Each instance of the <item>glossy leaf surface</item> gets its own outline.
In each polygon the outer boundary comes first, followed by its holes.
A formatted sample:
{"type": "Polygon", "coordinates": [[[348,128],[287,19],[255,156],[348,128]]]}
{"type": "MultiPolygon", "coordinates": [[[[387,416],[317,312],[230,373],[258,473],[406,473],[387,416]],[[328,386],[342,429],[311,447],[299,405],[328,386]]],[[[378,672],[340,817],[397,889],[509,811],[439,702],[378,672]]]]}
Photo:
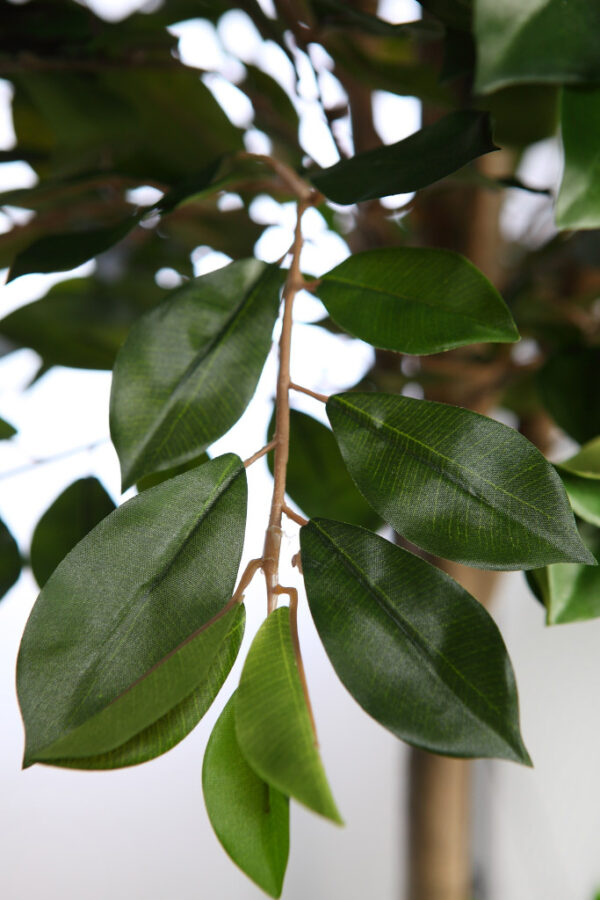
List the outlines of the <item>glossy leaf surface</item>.
{"type": "Polygon", "coordinates": [[[355,254],[322,276],[317,293],[336,323],[353,335],[379,348],[420,355],[439,352],[470,343],[518,340],[518,332],[506,305],[492,284],[464,256],[445,250],[422,248],[388,248],[355,254]]]}
{"type": "Polygon", "coordinates": [[[453,579],[425,561],[361,528],[318,518],[301,529],[302,562],[308,598],[314,622],[335,670],[356,701],[374,718],[400,738],[430,751],[457,756],[496,756],[526,763],[530,762],[519,732],[517,695],[512,668],[499,631],[485,609],[453,579]]]}
{"type": "MultiPolygon", "coordinates": [[[[381,520],[357,489],[346,468],[336,441],[330,429],[310,416],[293,409],[290,412],[290,452],[286,482],[286,492],[309,518],[319,515],[327,515],[343,521],[371,528],[379,527],[381,520]]],[[[274,430],[274,417],[268,429],[268,440],[272,437],[274,430]]],[[[273,452],[268,454],[269,469],[273,474],[273,452]]]]}
{"type": "Polygon", "coordinates": [[[316,744],[294,656],[289,620],[288,607],[281,607],[270,614],[259,630],[250,648],[242,673],[235,703],[236,734],[243,755],[259,776],[282,792],[296,799],[312,810],[339,824],[341,820],[330,790],[316,744]]]}
{"type": "Polygon", "coordinates": [[[516,431],[493,420],[461,408],[396,395],[349,393],[331,396],[326,409],[349,472],[368,501],[392,527],[419,546],[439,556],[479,567],[507,569],[530,568],[557,561],[595,562],[578,536],[572,512],[559,476],[538,450],[516,431]]]}
{"type": "Polygon", "coordinates": [[[579,443],[584,443],[600,435],[600,393],[597,388],[597,380],[600,369],[600,348],[573,347],[558,353],[551,357],[538,373],[537,384],[543,405],[558,425],[579,443]]]}
{"type": "Polygon", "coordinates": [[[20,553],[18,547],[14,538],[4,522],[0,519],[0,600],[16,582],[21,574],[22,564],[20,553]]]}
{"type": "MultiPolygon", "coordinates": [[[[211,682],[211,668],[223,669],[224,642],[239,641],[240,618],[237,609],[205,628],[232,596],[245,530],[246,478],[240,459],[228,454],[147,491],[115,510],[74,548],[49,579],[33,609],[22,640],[18,664],[18,693],[26,728],[26,762],[67,760],[96,757],[119,749],[161,719],[171,725],[168,715],[206,682],[211,682]]],[[[151,734],[148,743],[158,747],[157,735],[151,734]]],[[[163,735],[165,744],[171,746],[169,733],[163,735]]]]}
{"type": "Polygon", "coordinates": [[[600,57],[598,53],[597,37],[600,30],[600,6],[588,0],[570,0],[569,4],[558,0],[522,0],[518,3],[499,3],[495,0],[475,0],[475,28],[478,62],[475,88],[484,92],[514,82],[552,82],[567,83],[598,80],[600,76],[600,57]]]}
{"type": "Polygon", "coordinates": [[[56,499],[39,520],[34,531],[31,544],[30,560],[33,573],[40,587],[44,585],[58,564],[77,543],[88,534],[90,530],[115,509],[115,504],[97,479],[92,477],[80,479],[72,484],[56,499]]]}
{"type": "Polygon", "coordinates": [[[557,199],[556,218],[558,227],[566,229],[591,229],[600,227],[600,87],[563,89],[561,106],[561,132],[564,151],[564,168],[562,181],[557,199]]]}
{"type": "Polygon", "coordinates": [[[244,260],[197,279],[174,292],[158,307],[143,317],[132,329],[115,365],[111,398],[111,433],[120,459],[124,489],[143,477],[196,459],[211,443],[227,431],[242,414],[253,394],[270,347],[273,327],[279,308],[280,269],[254,260],[244,260]]]}
{"type": "Polygon", "coordinates": [[[205,751],[202,775],[204,797],[210,821],[221,844],[235,863],[271,897],[280,897],[289,853],[289,800],[285,795],[259,777],[249,765],[242,753],[236,737],[234,714],[235,694],[229,701],[215,725],[205,751]]]}
{"type": "Polygon", "coordinates": [[[459,111],[450,114],[399,142],[359,154],[311,176],[312,183],[329,199],[341,204],[349,204],[394,194],[414,191],[427,186],[445,177],[479,156],[497,149],[492,140],[488,113],[459,111]]]}

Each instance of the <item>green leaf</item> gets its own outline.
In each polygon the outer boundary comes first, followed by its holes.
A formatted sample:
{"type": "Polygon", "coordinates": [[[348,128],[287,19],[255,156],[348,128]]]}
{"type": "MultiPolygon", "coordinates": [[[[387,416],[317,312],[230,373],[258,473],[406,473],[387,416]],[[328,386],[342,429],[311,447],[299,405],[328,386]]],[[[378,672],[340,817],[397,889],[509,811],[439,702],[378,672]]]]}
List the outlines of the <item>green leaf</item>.
{"type": "MultiPolygon", "coordinates": [[[[576,621],[582,621],[600,617],[600,567],[564,564],[555,564],[532,572],[547,611],[547,624],[563,624],[576,621]]],[[[600,530],[589,527],[582,527],[582,534],[596,559],[600,562],[600,530]]]]}
{"type": "Polygon", "coordinates": [[[17,433],[17,429],[5,420],[0,418],[0,440],[4,440],[9,439],[17,433]]]}
{"type": "Polygon", "coordinates": [[[220,156],[210,162],[200,171],[184,178],[163,196],[153,208],[157,210],[163,215],[171,213],[181,204],[195,197],[202,195],[212,188],[216,190],[219,185],[213,185],[213,181],[221,165],[223,157],[220,156]]]}
{"type": "Polygon", "coordinates": [[[594,560],[580,540],[562,483],[554,468],[529,441],[509,427],[468,410],[439,403],[386,394],[345,393],[329,398],[327,412],[347,466],[363,495],[389,524],[415,544],[434,554],[475,566],[494,569],[531,568],[551,562],[570,561],[594,564],[594,560]]]}
{"type": "Polygon", "coordinates": [[[475,30],[478,62],[475,89],[485,92],[516,82],[555,82],[570,83],[584,81],[596,81],[600,76],[600,58],[597,38],[600,31],[600,8],[597,3],[584,0],[522,0],[518,3],[499,3],[495,0],[475,0],[475,30]]]}
{"type": "Polygon", "coordinates": [[[192,728],[205,710],[195,701],[185,704],[192,693],[209,684],[214,697],[235,654],[223,644],[238,642],[243,617],[237,608],[218,619],[233,592],[244,538],[246,507],[246,478],[242,462],[230,453],[137,496],[110,514],[71,551],[47,582],[34,607],[23,636],[18,663],[18,693],[26,729],[25,765],[38,761],[87,767],[95,756],[101,768],[115,765],[110,754],[121,749],[130,764],[164,751],[175,742],[168,726],[178,728],[177,741],[192,728]],[[184,712],[188,718],[183,725],[178,717],[184,712]]]}
{"type": "Polygon", "coordinates": [[[18,547],[14,538],[4,522],[0,519],[0,600],[16,582],[20,575],[22,567],[22,561],[18,547]]]}
{"type": "Polygon", "coordinates": [[[587,443],[573,456],[557,465],[560,469],[587,479],[600,479],[600,436],[587,443]]]}
{"type": "Polygon", "coordinates": [[[600,393],[597,388],[597,380],[600,369],[600,348],[571,347],[561,351],[550,357],[537,375],[537,384],[543,406],[559,426],[579,443],[585,443],[600,434],[600,393]]]}
{"type": "Polygon", "coordinates": [[[471,0],[419,0],[420,5],[438,18],[445,24],[453,28],[466,31],[470,30],[472,15],[472,7],[471,0]]]}
{"type": "Polygon", "coordinates": [[[38,521],[31,540],[30,560],[33,573],[40,587],[44,585],[56,567],[67,554],[90,530],[115,509],[115,504],[97,479],[92,477],[80,479],[72,484],[55,500],[38,521]]]}
{"type": "Polygon", "coordinates": [[[351,334],[377,347],[412,354],[436,353],[470,343],[493,341],[517,341],[519,336],[510,312],[494,287],[476,267],[463,257],[448,250],[421,248],[388,248],[355,254],[322,276],[317,293],[335,322],[351,334]]]}
{"type": "MultiPolygon", "coordinates": [[[[324,514],[345,521],[371,528],[378,528],[382,521],[360,494],[347,471],[336,441],[330,429],[310,416],[292,409],[290,413],[290,436],[289,441],[290,453],[287,471],[286,492],[308,517],[324,514]]],[[[273,416],[268,431],[268,440],[272,438],[275,424],[273,416]]],[[[273,451],[267,455],[269,468],[273,474],[273,451]]]]}
{"type": "Polygon", "coordinates": [[[115,363],[111,400],[111,432],[121,463],[124,489],[144,476],[183,464],[197,457],[236,422],[252,397],[270,347],[273,327],[278,311],[282,272],[277,268],[249,258],[197,279],[171,293],[162,304],[141,318],[132,329],[115,363]]]}
{"type": "Polygon", "coordinates": [[[280,897],[289,853],[289,798],[259,777],[249,765],[242,753],[236,736],[234,713],[235,694],[230,700],[216,723],[206,748],[202,776],[204,797],[210,821],[220,842],[233,861],[271,897],[280,897]]]}
{"type": "Polygon", "coordinates": [[[139,480],[136,485],[139,492],[141,492],[157,485],[167,480],[192,469],[209,461],[209,454],[203,453],[197,458],[188,461],[171,469],[161,471],[144,477],[139,480]]]}
{"type": "Polygon", "coordinates": [[[337,823],[342,823],[330,790],[318,751],[295,660],[290,629],[288,607],[282,607],[270,614],[259,630],[251,646],[243,669],[235,704],[236,733],[241,751],[255,772],[269,784],[299,801],[312,810],[337,823]]]}
{"type": "Polygon", "coordinates": [[[349,204],[393,194],[415,191],[438,181],[480,156],[497,149],[492,140],[488,113],[465,110],[452,113],[399,142],[359,154],[311,176],[312,183],[329,199],[341,204],[349,204]]]}
{"type": "Polygon", "coordinates": [[[600,87],[564,89],[562,93],[561,110],[561,125],[564,154],[564,168],[562,181],[557,200],[556,214],[557,226],[563,229],[591,229],[600,227],[600,87]]]}
{"type": "Polygon", "coordinates": [[[57,272],[73,269],[90,259],[104,252],[124,238],[139,222],[142,214],[136,214],[114,225],[90,230],[82,230],[60,234],[54,234],[42,237],[18,253],[12,265],[7,279],[7,283],[24,274],[57,272]]]}
{"type": "Polygon", "coordinates": [[[572,508],[581,519],[600,527],[600,480],[592,479],[573,475],[559,468],[560,475],[572,508]]]}
{"type": "Polygon", "coordinates": [[[364,529],[319,518],[301,529],[302,562],[310,610],[328,655],[343,684],[366,712],[397,736],[428,751],[463,757],[498,757],[531,764],[519,731],[517,694],[512,667],[500,633],[486,610],[452,578],[423,560],[364,529]]]}

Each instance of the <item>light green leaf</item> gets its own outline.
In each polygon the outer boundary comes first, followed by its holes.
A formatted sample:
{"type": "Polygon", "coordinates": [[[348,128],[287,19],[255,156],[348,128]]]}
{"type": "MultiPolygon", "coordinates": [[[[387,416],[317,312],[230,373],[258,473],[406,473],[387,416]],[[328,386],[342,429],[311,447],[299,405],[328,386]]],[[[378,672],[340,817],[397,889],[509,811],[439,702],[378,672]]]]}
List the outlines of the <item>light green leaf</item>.
{"type": "Polygon", "coordinates": [[[573,475],[559,468],[559,472],[568,496],[572,509],[582,519],[600,527],[600,480],[596,478],[589,478],[573,475]]]}
{"type": "Polygon", "coordinates": [[[568,501],[558,474],[537,449],[518,432],[487,417],[457,407],[395,395],[348,393],[332,396],[327,405],[328,415],[347,467],[364,496],[388,523],[415,544],[436,555],[479,567],[495,569],[531,568],[551,562],[570,561],[594,564],[594,559],[580,540],[568,501]]]}
{"type": "Polygon", "coordinates": [[[564,172],[557,200],[556,214],[557,226],[563,229],[592,229],[600,227],[600,86],[563,89],[561,105],[561,124],[564,153],[564,172]]]}
{"type": "Polygon", "coordinates": [[[16,582],[20,575],[22,567],[22,561],[18,547],[14,538],[4,522],[0,519],[0,599],[2,599],[7,592],[16,582]]]}
{"type": "Polygon", "coordinates": [[[203,711],[196,701],[184,702],[207,681],[218,690],[222,677],[214,685],[213,666],[224,678],[225,660],[231,664],[234,654],[223,643],[239,643],[240,614],[236,609],[211,624],[232,595],[243,543],[247,492],[244,466],[236,456],[226,455],[142,493],[111,513],[70,552],[47,582],[34,607],[23,636],[18,663],[18,693],[26,729],[25,765],[38,761],[70,766],[100,755],[99,767],[114,766],[109,754],[118,749],[135,757],[126,764],[148,758],[148,746],[161,753],[175,741],[169,731],[147,733],[137,746],[123,747],[161,719],[166,730],[172,724],[179,730],[177,740],[194,725],[203,711]],[[184,711],[188,718],[183,731],[178,716],[184,711]]]}
{"type": "Polygon", "coordinates": [[[557,465],[560,469],[587,479],[600,479],[600,437],[597,437],[587,443],[573,456],[557,465]]]}
{"type": "Polygon", "coordinates": [[[140,319],[132,329],[116,360],[111,397],[111,433],[120,459],[124,489],[145,476],[181,465],[197,457],[236,422],[252,397],[270,347],[273,327],[278,311],[282,272],[277,268],[249,258],[194,280],[171,293],[163,303],[140,319]]]}
{"type": "Polygon", "coordinates": [[[33,533],[30,554],[31,569],[40,587],[44,585],[58,564],[77,543],[88,534],[90,530],[115,509],[115,504],[97,479],[92,477],[80,479],[69,486],[53,503],[40,518],[33,533]]]}
{"type": "Polygon", "coordinates": [[[5,420],[0,418],[0,440],[4,440],[9,439],[17,433],[17,429],[5,420]]]}
{"type": "Polygon", "coordinates": [[[498,757],[531,764],[519,731],[517,694],[511,664],[499,631],[485,609],[453,579],[425,561],[362,528],[318,518],[301,529],[302,564],[311,614],[329,657],[342,682],[365,711],[400,738],[430,751],[461,757],[498,757]]]}
{"type": "Polygon", "coordinates": [[[497,149],[492,140],[489,115],[481,112],[462,110],[450,114],[399,142],[362,153],[338,163],[311,176],[312,183],[329,199],[341,204],[350,204],[393,194],[415,191],[431,184],[458,170],[477,157],[497,149]]]}
{"type": "MultiPolygon", "coordinates": [[[[546,608],[548,625],[587,620],[600,617],[600,566],[595,567],[567,564],[554,564],[530,573],[546,608]]],[[[600,562],[600,533],[598,529],[581,525],[581,531],[587,545],[597,558],[600,562]]]]}
{"type": "MultiPolygon", "coordinates": [[[[330,429],[310,416],[292,409],[290,413],[290,455],[287,469],[286,492],[309,518],[320,514],[334,516],[338,519],[376,529],[381,523],[380,518],[365,500],[357,489],[346,468],[336,441],[330,429]]],[[[268,429],[268,440],[272,438],[275,425],[274,416],[268,429]]],[[[268,456],[269,469],[273,473],[273,451],[268,456]]]]}
{"type": "Polygon", "coordinates": [[[355,254],[322,276],[317,293],[335,322],[351,334],[377,347],[412,354],[429,354],[476,342],[499,341],[515,342],[519,336],[511,315],[498,292],[479,270],[463,257],[447,250],[423,248],[388,248],[355,254]]]}
{"type": "Polygon", "coordinates": [[[566,83],[594,81],[600,77],[600,56],[598,52],[598,35],[600,31],[600,5],[588,0],[517,0],[499,3],[495,0],[475,0],[475,33],[477,44],[477,58],[476,91],[487,92],[511,83],[524,82],[553,82],[566,83]]]}
{"type": "Polygon", "coordinates": [[[235,702],[236,733],[241,751],[255,772],[269,784],[299,801],[312,810],[337,823],[342,823],[330,790],[318,751],[295,660],[290,629],[288,607],[282,607],[270,614],[257,633],[247,656],[235,702]]]}
{"type": "Polygon", "coordinates": [[[280,897],[289,853],[289,800],[285,795],[259,777],[249,765],[242,753],[236,737],[234,714],[235,694],[229,701],[215,725],[206,749],[202,775],[204,797],[210,821],[220,842],[233,861],[271,897],[280,897]]]}

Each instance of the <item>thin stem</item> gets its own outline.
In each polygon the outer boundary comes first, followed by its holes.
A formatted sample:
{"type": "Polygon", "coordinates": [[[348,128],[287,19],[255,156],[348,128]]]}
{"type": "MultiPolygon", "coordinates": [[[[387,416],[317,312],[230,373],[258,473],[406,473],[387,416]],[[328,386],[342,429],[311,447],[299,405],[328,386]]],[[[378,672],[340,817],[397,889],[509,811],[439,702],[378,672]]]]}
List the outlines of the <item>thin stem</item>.
{"type": "Polygon", "coordinates": [[[254,160],[262,163],[272,169],[297,198],[302,203],[306,206],[311,205],[317,205],[325,198],[321,194],[299,176],[291,167],[279,160],[267,155],[257,154],[242,151],[237,154],[237,158],[243,160],[254,160]]]}
{"type": "Polygon", "coordinates": [[[261,557],[250,561],[246,567],[237,587],[228,605],[234,605],[243,602],[244,598],[244,592],[251,582],[257,570],[263,568],[264,561],[261,557]]]}
{"type": "Polygon", "coordinates": [[[297,513],[286,504],[284,502],[283,509],[283,513],[289,518],[301,526],[308,524],[308,520],[299,514],[297,513]]]}
{"type": "Polygon", "coordinates": [[[34,459],[27,463],[13,469],[0,473],[0,480],[2,480],[25,473],[39,466],[59,461],[81,453],[94,451],[98,446],[108,443],[108,438],[103,438],[89,444],[69,449],[48,457],[38,459],[34,459]]]}
{"type": "Polygon", "coordinates": [[[318,741],[315,722],[302,658],[299,640],[297,620],[298,597],[298,593],[295,588],[278,586],[277,591],[278,594],[288,594],[290,602],[289,605],[290,628],[295,659],[302,687],[303,692],[309,715],[315,740],[315,744],[318,748],[318,741]]]}
{"type": "Polygon", "coordinates": [[[259,450],[254,453],[254,454],[244,461],[244,466],[247,468],[275,447],[275,440],[272,440],[264,446],[259,450]]]}
{"type": "Polygon", "coordinates": [[[323,394],[314,391],[310,389],[290,381],[289,387],[294,390],[303,393],[316,399],[326,404],[329,398],[329,397],[323,394]]]}

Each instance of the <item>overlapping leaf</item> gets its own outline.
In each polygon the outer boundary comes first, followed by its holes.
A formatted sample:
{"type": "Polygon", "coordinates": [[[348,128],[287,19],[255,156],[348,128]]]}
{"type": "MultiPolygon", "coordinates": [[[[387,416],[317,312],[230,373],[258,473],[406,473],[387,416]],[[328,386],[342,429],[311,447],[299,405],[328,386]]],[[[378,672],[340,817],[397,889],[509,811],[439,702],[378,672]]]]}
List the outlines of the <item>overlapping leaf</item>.
{"type": "Polygon", "coordinates": [[[240,558],[245,527],[246,489],[245,471],[239,458],[228,454],[145,492],[111,513],[71,551],[51,576],[34,607],[23,636],[18,663],[18,693],[26,728],[25,765],[38,761],[68,766],[107,768],[139,762],[167,749],[195,725],[219,688],[236,654],[244,615],[238,607],[220,616],[232,593],[240,558]]]}
{"type": "Polygon", "coordinates": [[[124,489],[144,476],[180,465],[198,457],[206,447],[228,430],[241,415],[253,394],[271,343],[272,330],[278,312],[281,271],[277,268],[251,259],[238,262],[195,280],[174,292],[157,308],[144,316],[132,329],[115,365],[111,398],[111,433],[120,458],[124,489]]]}
{"type": "Polygon", "coordinates": [[[312,183],[331,200],[341,204],[350,204],[393,194],[415,191],[440,180],[480,156],[496,149],[491,137],[489,114],[467,110],[454,112],[399,142],[359,154],[311,176],[312,183]]]}
{"type": "Polygon", "coordinates": [[[396,395],[349,393],[332,396],[327,403],[327,412],[348,469],[363,494],[380,515],[401,534],[433,554],[484,568],[521,569],[559,561],[594,563],[594,559],[582,543],[562,484],[555,470],[531,443],[517,432],[493,420],[461,408],[396,395]]]}
{"type": "Polygon", "coordinates": [[[530,764],[519,730],[517,693],[508,654],[496,625],[481,605],[455,581],[432,565],[366,530],[324,519],[315,519],[301,529],[302,562],[308,598],[314,622],[335,670],[356,701],[373,717],[400,738],[430,751],[458,756],[496,756],[530,764]]]}
{"type": "Polygon", "coordinates": [[[579,452],[572,457],[556,466],[567,492],[571,505],[575,512],[581,519],[600,527],[600,437],[584,445],[579,452]]]}
{"type": "Polygon", "coordinates": [[[20,575],[22,567],[22,562],[19,550],[15,540],[8,528],[2,520],[0,520],[0,600],[16,582],[20,575]]]}
{"type": "Polygon", "coordinates": [[[280,897],[289,851],[289,798],[259,777],[249,765],[242,753],[236,736],[234,716],[235,694],[224,709],[213,730],[206,749],[202,774],[204,798],[211,823],[219,840],[233,861],[270,896],[280,897]]]}
{"type": "Polygon", "coordinates": [[[564,152],[564,168],[562,181],[557,199],[556,218],[558,227],[566,229],[591,229],[600,227],[600,88],[596,86],[565,89],[562,94],[561,113],[561,129],[564,152]]]}
{"type": "Polygon", "coordinates": [[[314,811],[339,824],[341,820],[330,790],[316,744],[294,656],[289,620],[289,609],[283,607],[270,614],[256,635],[245,662],[234,707],[237,739],[241,750],[250,765],[260,777],[283,793],[293,797],[314,811]]]}
{"type": "MultiPolygon", "coordinates": [[[[576,621],[582,621],[600,617],[600,566],[595,567],[569,564],[555,564],[528,573],[528,579],[531,587],[545,605],[547,613],[547,624],[563,624],[576,621]]],[[[581,524],[581,531],[588,546],[598,561],[600,561],[600,533],[599,529],[581,524]]]]}
{"type": "Polygon", "coordinates": [[[65,489],[40,518],[33,533],[30,552],[30,561],[33,573],[40,587],[44,585],[56,567],[72,548],[88,534],[90,530],[115,509],[115,505],[97,478],[89,477],[78,480],[65,489]]]}
{"type": "Polygon", "coordinates": [[[355,254],[322,276],[317,293],[336,323],[353,335],[377,347],[412,354],[436,353],[469,343],[518,340],[518,332],[509,311],[493,285],[464,257],[446,250],[423,248],[388,248],[355,254]]]}

